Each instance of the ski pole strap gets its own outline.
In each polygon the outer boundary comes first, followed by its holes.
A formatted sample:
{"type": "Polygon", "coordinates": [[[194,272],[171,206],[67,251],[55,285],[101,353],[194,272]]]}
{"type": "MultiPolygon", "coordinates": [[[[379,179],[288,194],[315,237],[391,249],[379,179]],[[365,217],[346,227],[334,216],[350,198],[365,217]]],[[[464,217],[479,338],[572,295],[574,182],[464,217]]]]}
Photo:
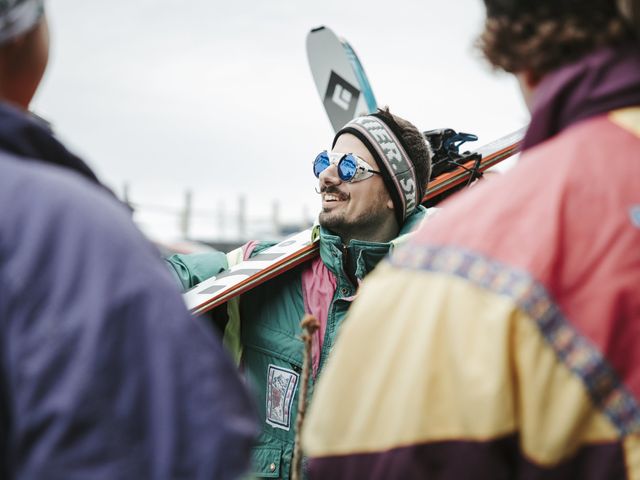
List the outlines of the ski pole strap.
{"type": "Polygon", "coordinates": [[[419,203],[421,195],[417,182],[415,168],[402,143],[397,125],[390,125],[373,114],[354,119],[337,132],[333,143],[334,147],[339,136],[345,133],[349,133],[361,140],[374,158],[382,175],[383,180],[393,202],[396,218],[400,226],[404,223],[405,219],[411,214],[419,203]],[[397,135],[393,129],[398,129],[397,135]]]}

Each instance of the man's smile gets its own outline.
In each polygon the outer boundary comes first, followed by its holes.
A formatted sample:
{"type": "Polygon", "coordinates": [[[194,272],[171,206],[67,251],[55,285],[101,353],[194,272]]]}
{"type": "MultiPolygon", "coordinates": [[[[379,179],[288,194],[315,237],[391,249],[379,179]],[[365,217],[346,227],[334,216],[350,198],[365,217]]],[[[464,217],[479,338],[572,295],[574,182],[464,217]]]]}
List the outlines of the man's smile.
{"type": "Polygon", "coordinates": [[[333,194],[327,194],[323,195],[323,201],[328,202],[332,202],[343,201],[345,200],[340,199],[337,195],[333,194]]]}
{"type": "Polygon", "coordinates": [[[322,200],[322,204],[323,208],[326,208],[336,206],[349,200],[349,195],[338,191],[334,191],[328,192],[326,191],[321,194],[322,200]]]}
{"type": "Polygon", "coordinates": [[[344,202],[349,200],[350,196],[348,193],[342,192],[338,189],[334,187],[329,187],[321,189],[321,195],[323,207],[329,204],[335,204],[339,202],[344,202]]]}

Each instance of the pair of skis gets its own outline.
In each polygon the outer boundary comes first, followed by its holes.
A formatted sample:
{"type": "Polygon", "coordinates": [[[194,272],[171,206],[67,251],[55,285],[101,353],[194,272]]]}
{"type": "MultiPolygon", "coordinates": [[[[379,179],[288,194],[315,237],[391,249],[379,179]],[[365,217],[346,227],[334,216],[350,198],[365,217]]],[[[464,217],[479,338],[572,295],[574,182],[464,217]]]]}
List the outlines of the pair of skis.
{"type": "MultiPolygon", "coordinates": [[[[311,69],[319,94],[334,130],[338,130],[352,118],[376,111],[377,105],[365,73],[354,51],[346,41],[338,38],[329,28],[321,27],[311,31],[307,38],[307,51],[311,69]]],[[[259,285],[317,256],[319,249],[317,242],[312,242],[312,228],[292,236],[252,257],[201,283],[184,294],[184,299],[190,311],[195,314],[202,314],[259,285]]],[[[520,130],[488,144],[473,152],[460,152],[459,148],[465,141],[472,140],[473,136],[448,129],[424,132],[435,151],[433,174],[422,203],[432,207],[451,193],[460,189],[482,174],[482,172],[516,153],[519,149],[524,131],[520,130]]]]}

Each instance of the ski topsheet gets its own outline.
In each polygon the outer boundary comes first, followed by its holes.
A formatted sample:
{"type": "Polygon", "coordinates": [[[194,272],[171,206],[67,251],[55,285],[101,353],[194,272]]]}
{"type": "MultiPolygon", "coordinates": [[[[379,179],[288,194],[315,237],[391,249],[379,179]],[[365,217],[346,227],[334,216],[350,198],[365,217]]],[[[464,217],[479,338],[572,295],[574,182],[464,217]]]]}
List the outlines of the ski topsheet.
{"type": "Polygon", "coordinates": [[[310,31],[306,39],[307,56],[314,81],[335,133],[352,119],[376,111],[377,105],[373,92],[363,68],[353,48],[344,40],[337,37],[329,28],[323,26],[310,31]]]}
{"type": "MultiPolygon", "coordinates": [[[[306,261],[315,257],[318,253],[318,243],[312,241],[312,228],[292,236],[252,257],[234,266],[217,276],[204,281],[185,293],[184,299],[190,311],[195,314],[200,314],[214,308],[270,279],[275,277],[306,261]]],[[[519,149],[524,133],[522,129],[488,144],[473,152],[482,154],[476,169],[481,172],[515,154],[519,149]]],[[[470,160],[467,164],[463,164],[453,170],[440,175],[430,182],[424,202],[458,186],[470,178],[474,160],[470,160]]]]}

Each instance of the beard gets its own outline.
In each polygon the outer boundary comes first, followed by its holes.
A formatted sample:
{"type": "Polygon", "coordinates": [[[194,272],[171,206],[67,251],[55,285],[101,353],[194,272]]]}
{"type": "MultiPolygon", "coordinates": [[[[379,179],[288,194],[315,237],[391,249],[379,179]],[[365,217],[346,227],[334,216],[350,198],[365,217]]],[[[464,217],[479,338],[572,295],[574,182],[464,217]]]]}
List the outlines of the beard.
{"type": "Polygon", "coordinates": [[[376,233],[385,222],[389,214],[383,199],[376,199],[376,201],[371,203],[367,209],[354,214],[348,211],[348,205],[338,209],[328,210],[323,210],[319,215],[318,219],[321,226],[329,230],[337,235],[344,241],[348,241],[352,239],[367,241],[376,237],[376,233]]]}

